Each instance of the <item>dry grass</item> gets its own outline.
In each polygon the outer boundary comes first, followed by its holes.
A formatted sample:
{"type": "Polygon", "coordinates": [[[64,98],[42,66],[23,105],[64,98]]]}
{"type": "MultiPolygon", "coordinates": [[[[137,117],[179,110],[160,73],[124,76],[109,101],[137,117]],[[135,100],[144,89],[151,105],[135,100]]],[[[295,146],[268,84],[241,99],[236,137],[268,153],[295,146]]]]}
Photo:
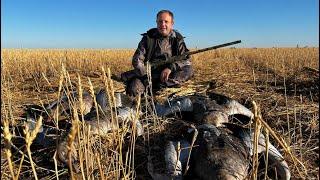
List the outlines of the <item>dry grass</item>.
{"type": "MultiPolygon", "coordinates": [[[[193,62],[196,76],[181,89],[170,89],[167,93],[183,94],[203,91],[209,83],[215,87],[214,91],[231,97],[245,104],[253,99],[260,108],[263,121],[259,121],[263,128],[269,127],[270,139],[272,143],[279,146],[291,169],[293,178],[319,179],[319,138],[319,84],[319,48],[271,48],[261,49],[224,49],[201,53],[193,56],[193,62]]],[[[24,125],[20,118],[26,104],[45,104],[57,99],[65,92],[73,90],[93,92],[100,88],[105,88],[111,98],[114,91],[123,91],[123,85],[112,81],[105,74],[104,70],[110,68],[111,72],[116,74],[131,69],[131,60],[134,50],[32,50],[23,49],[15,50],[3,49],[1,59],[1,122],[2,130],[1,151],[6,153],[6,157],[1,157],[1,179],[26,179],[32,176],[49,179],[56,179],[57,175],[62,179],[69,176],[67,166],[55,161],[54,154],[55,148],[39,149],[36,145],[24,144],[31,140],[17,128],[24,125]]],[[[98,176],[104,179],[146,179],[150,178],[146,170],[146,163],[148,152],[157,142],[158,133],[169,133],[176,130],[169,129],[175,127],[171,119],[163,120],[156,119],[150,114],[144,114],[143,117],[135,117],[142,119],[146,133],[143,138],[137,138],[133,127],[125,126],[111,133],[106,137],[96,137],[90,134],[87,127],[80,122],[68,136],[76,140],[69,142],[70,150],[74,149],[79,158],[80,173],[72,174],[75,179],[82,178],[93,179],[98,176]]],[[[58,116],[54,118],[56,127],[62,130],[58,116]]],[[[112,114],[113,121],[117,121],[116,114],[112,114]]],[[[79,121],[73,117],[71,121],[79,121]]],[[[141,104],[150,103],[146,101],[141,104]]]]}

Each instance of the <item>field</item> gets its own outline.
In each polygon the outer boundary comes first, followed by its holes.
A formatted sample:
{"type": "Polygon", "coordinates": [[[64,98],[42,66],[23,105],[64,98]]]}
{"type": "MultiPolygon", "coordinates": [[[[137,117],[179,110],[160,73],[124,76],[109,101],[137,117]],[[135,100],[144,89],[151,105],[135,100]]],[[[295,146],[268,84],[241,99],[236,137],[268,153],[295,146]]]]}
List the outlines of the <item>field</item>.
{"type": "MultiPolygon", "coordinates": [[[[193,79],[189,81],[180,89],[173,89],[176,93],[193,92],[199,92],[205,89],[210,85],[212,91],[223,94],[235,99],[244,104],[250,104],[251,101],[255,101],[259,108],[263,119],[270,126],[277,136],[284,140],[288,146],[286,149],[278,144],[276,140],[270,136],[270,141],[277,147],[284,156],[290,167],[293,179],[319,179],[319,48],[231,48],[215,50],[191,56],[195,71],[193,79]],[[292,156],[286,152],[290,151],[292,156]]],[[[32,144],[32,137],[26,137],[19,127],[23,127],[22,115],[26,106],[32,104],[42,105],[58,99],[60,92],[81,88],[92,92],[104,87],[110,92],[125,90],[120,82],[112,81],[108,75],[108,68],[113,75],[131,69],[131,60],[134,50],[130,49],[96,50],[87,49],[81,50],[71,49],[65,50],[37,49],[1,49],[1,179],[9,179],[13,177],[17,179],[29,179],[31,175],[38,178],[55,179],[57,175],[61,180],[69,177],[67,165],[55,161],[55,147],[38,149],[35,145],[26,146],[23,142],[28,141],[32,144]]],[[[143,138],[135,136],[131,127],[124,128],[105,137],[93,137],[85,131],[86,127],[80,127],[84,131],[78,131],[79,137],[85,139],[77,150],[81,160],[81,174],[70,173],[74,178],[83,177],[87,179],[93,179],[98,176],[107,179],[131,178],[142,179],[150,178],[146,170],[147,162],[148,148],[156,144],[156,139],[159,135],[172,132],[166,127],[173,127],[175,121],[171,119],[154,119],[154,122],[145,124],[144,129],[148,132],[143,138]]]]}

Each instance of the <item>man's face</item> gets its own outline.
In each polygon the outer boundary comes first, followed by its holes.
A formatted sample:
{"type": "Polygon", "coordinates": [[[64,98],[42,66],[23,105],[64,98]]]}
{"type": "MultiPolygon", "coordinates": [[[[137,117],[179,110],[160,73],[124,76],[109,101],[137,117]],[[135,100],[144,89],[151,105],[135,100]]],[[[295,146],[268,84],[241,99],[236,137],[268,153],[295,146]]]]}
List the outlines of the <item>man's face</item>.
{"type": "Polygon", "coordinates": [[[157,19],[157,28],[160,34],[164,36],[168,36],[171,31],[172,31],[174,23],[172,17],[168,14],[170,13],[163,13],[159,15],[157,19]]]}

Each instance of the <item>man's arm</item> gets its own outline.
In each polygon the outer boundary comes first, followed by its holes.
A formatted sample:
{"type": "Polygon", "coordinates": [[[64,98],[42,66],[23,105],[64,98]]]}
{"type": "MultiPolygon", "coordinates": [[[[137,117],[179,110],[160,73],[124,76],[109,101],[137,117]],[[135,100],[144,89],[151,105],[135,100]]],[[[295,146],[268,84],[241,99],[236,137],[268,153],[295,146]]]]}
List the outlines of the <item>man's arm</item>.
{"type": "MultiPolygon", "coordinates": [[[[170,64],[169,67],[170,70],[173,71],[181,70],[181,68],[187,65],[191,65],[191,57],[189,57],[185,60],[181,61],[170,64]]],[[[180,55],[184,53],[190,51],[187,48],[185,43],[183,39],[178,42],[178,55],[180,55]]]]}
{"type": "Polygon", "coordinates": [[[132,59],[132,64],[137,75],[142,76],[146,74],[146,70],[144,65],[144,61],[146,57],[146,55],[147,39],[145,35],[141,40],[138,45],[138,47],[135,52],[132,59]]]}

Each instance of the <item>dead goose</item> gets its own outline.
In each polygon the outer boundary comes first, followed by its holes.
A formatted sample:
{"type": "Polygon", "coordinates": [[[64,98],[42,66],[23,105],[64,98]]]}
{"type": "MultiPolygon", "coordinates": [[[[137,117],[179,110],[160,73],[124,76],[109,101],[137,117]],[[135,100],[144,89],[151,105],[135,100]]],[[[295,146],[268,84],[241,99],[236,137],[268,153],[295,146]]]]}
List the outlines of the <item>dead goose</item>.
{"type": "MultiPolygon", "coordinates": [[[[182,97],[174,99],[163,105],[157,105],[156,108],[158,115],[167,116],[180,111],[193,112],[193,120],[204,124],[198,127],[200,133],[197,140],[199,147],[192,150],[192,171],[198,178],[205,179],[243,179],[248,176],[249,160],[253,153],[253,131],[228,124],[229,117],[236,114],[240,114],[250,119],[253,117],[253,113],[248,109],[236,101],[222,95],[212,94],[209,97],[197,96],[182,97]]],[[[151,174],[154,179],[182,179],[182,174],[183,164],[186,160],[186,155],[181,155],[178,161],[176,149],[177,149],[177,142],[169,141],[166,146],[165,155],[168,173],[166,174],[158,174],[154,172],[152,165],[149,163],[148,168],[151,174]]],[[[270,161],[275,163],[280,179],[290,179],[290,172],[287,164],[280,153],[273,145],[269,143],[269,151],[268,153],[270,161]]],[[[265,153],[265,137],[261,134],[259,138],[259,142],[258,153],[265,153]]],[[[184,147],[189,146],[187,140],[182,140],[184,147]]],[[[181,152],[179,154],[186,154],[181,152]]]]}
{"type": "MultiPolygon", "coordinates": [[[[99,110],[92,110],[90,113],[86,114],[85,119],[85,124],[90,127],[90,133],[93,135],[99,135],[103,136],[114,130],[119,126],[116,122],[111,120],[111,110],[108,106],[108,102],[105,95],[106,95],[104,91],[100,91],[97,95],[97,102],[100,106],[99,110]],[[97,116],[97,111],[99,112],[99,123],[97,116]]],[[[119,124],[123,124],[130,123],[131,125],[135,124],[136,128],[136,136],[140,136],[144,134],[143,127],[139,120],[135,117],[137,113],[135,106],[132,107],[131,101],[125,101],[125,105],[131,106],[129,107],[123,106],[122,97],[127,98],[121,94],[116,94],[116,101],[115,105],[119,124]],[[128,105],[127,102],[131,102],[128,105]]],[[[57,148],[57,153],[60,160],[61,161],[67,164],[68,162],[68,158],[67,154],[68,150],[67,145],[67,137],[65,136],[59,141],[57,148]]],[[[75,152],[72,152],[72,160],[73,168],[75,172],[79,172],[78,158],[75,152]]]]}
{"type": "MultiPolygon", "coordinates": [[[[283,179],[287,180],[290,179],[291,174],[288,165],[281,154],[272,143],[268,142],[268,160],[270,165],[275,166],[280,177],[277,177],[277,179],[283,179]]],[[[250,128],[243,128],[234,124],[226,123],[226,127],[233,132],[235,136],[239,137],[245,144],[249,149],[249,153],[251,157],[253,154],[253,145],[254,131],[249,129],[250,128]]],[[[266,155],[266,144],[265,137],[264,135],[260,133],[258,141],[258,146],[257,153],[266,155]]]]}
{"type": "MultiPolygon", "coordinates": [[[[68,115],[72,112],[71,108],[75,108],[80,111],[80,104],[81,106],[79,99],[80,98],[79,93],[75,91],[76,92],[71,92],[67,94],[65,94],[58,100],[54,101],[45,107],[45,109],[48,113],[50,118],[55,118],[58,112],[58,115],[68,115]],[[59,112],[56,111],[59,110],[59,112]]],[[[116,107],[131,107],[133,108],[134,103],[132,98],[128,96],[123,93],[115,93],[115,101],[114,105],[111,106],[116,107]]],[[[82,92],[83,113],[85,115],[91,112],[94,107],[94,99],[91,94],[86,91],[82,92]]],[[[95,96],[96,101],[103,111],[105,111],[109,108],[110,110],[108,97],[104,89],[101,89],[95,96]]]]}
{"type": "Polygon", "coordinates": [[[239,138],[229,135],[229,132],[222,128],[218,129],[213,125],[205,124],[198,127],[199,135],[195,143],[199,147],[195,147],[192,153],[192,168],[190,169],[194,175],[203,179],[245,179],[247,176],[249,165],[247,149],[243,142],[239,138]]]}
{"type": "MultiPolygon", "coordinates": [[[[72,108],[77,108],[75,109],[80,110],[80,107],[79,96],[78,92],[70,92],[69,95],[65,94],[58,100],[54,101],[45,107],[45,108],[48,113],[50,118],[58,117],[56,116],[58,115],[69,115],[72,111],[71,107],[72,108]]],[[[82,95],[83,109],[83,114],[86,114],[90,112],[93,106],[93,97],[86,91],[84,91],[82,95]]]]}
{"type": "MultiPolygon", "coordinates": [[[[252,155],[253,139],[253,133],[248,129],[233,125],[226,124],[226,127],[219,127],[209,124],[204,124],[197,127],[198,135],[191,153],[190,167],[188,171],[188,178],[195,179],[243,179],[248,178],[250,160],[252,155]]],[[[148,170],[153,179],[184,179],[183,173],[185,169],[188,156],[187,150],[182,150],[178,159],[177,155],[177,147],[178,141],[169,141],[166,146],[165,153],[165,159],[167,170],[167,174],[158,174],[154,171],[153,166],[149,161],[148,166],[148,170]]],[[[280,152],[269,142],[269,147],[268,156],[270,161],[275,163],[278,177],[275,178],[287,180],[290,179],[290,172],[287,164],[284,160],[280,152]]],[[[261,134],[259,138],[258,151],[260,153],[265,153],[265,146],[266,144],[264,136],[261,134]]],[[[190,147],[191,142],[190,140],[182,139],[180,143],[181,148],[190,147]]]]}
{"type": "MultiPolygon", "coordinates": [[[[91,125],[90,133],[94,135],[100,135],[104,136],[112,130],[120,126],[111,121],[111,111],[117,112],[118,121],[120,124],[124,124],[128,123],[132,124],[134,123],[136,127],[136,135],[139,136],[143,135],[144,131],[140,121],[135,118],[136,113],[137,115],[136,109],[133,103],[130,98],[126,97],[123,93],[116,93],[115,96],[116,98],[115,109],[109,107],[107,96],[104,90],[102,90],[97,93],[96,98],[99,108],[98,110],[94,108],[93,99],[89,93],[84,92],[83,97],[83,102],[85,107],[84,116],[84,122],[87,126],[91,125]],[[97,111],[99,115],[99,122],[98,124],[97,111]]],[[[45,111],[49,112],[56,113],[58,108],[60,109],[58,113],[70,113],[69,98],[64,96],[57,101],[53,102],[47,106],[45,111]]],[[[57,151],[60,161],[67,163],[67,134],[60,136],[60,140],[57,146],[57,151]]],[[[36,141],[40,144],[47,147],[50,143],[54,144],[51,135],[47,134],[49,128],[44,124],[37,136],[36,141]]],[[[33,115],[26,118],[26,122],[30,130],[34,129],[37,117],[37,115],[33,115]]],[[[74,99],[73,104],[76,108],[80,107],[80,104],[78,100],[78,94],[74,93],[73,96],[74,99]]],[[[77,158],[76,155],[73,155],[73,161],[75,162],[77,158]]]]}
{"type": "MultiPolygon", "coordinates": [[[[60,134],[63,133],[58,130],[52,122],[52,118],[53,119],[62,115],[70,117],[72,112],[72,108],[76,108],[78,111],[80,107],[79,96],[78,92],[70,92],[69,95],[65,94],[63,95],[57,100],[50,103],[44,107],[33,105],[27,108],[25,114],[26,114],[25,121],[28,126],[31,132],[34,128],[37,120],[41,115],[43,118],[43,124],[41,127],[39,132],[36,137],[35,142],[46,147],[54,143],[52,136],[56,134],[60,134]],[[53,126],[48,126],[47,124],[51,124],[53,126]]],[[[83,105],[84,109],[83,114],[88,114],[91,110],[93,106],[93,98],[88,92],[84,91],[82,95],[83,101],[83,105]]]]}
{"type": "MultiPolygon", "coordinates": [[[[91,126],[91,130],[93,134],[97,134],[98,130],[102,134],[108,133],[114,126],[114,124],[111,124],[111,112],[112,108],[109,107],[109,105],[106,92],[104,90],[100,90],[96,95],[96,99],[99,109],[97,110],[94,107],[94,99],[88,92],[84,92],[82,96],[83,97],[84,113],[83,111],[85,122],[86,124],[91,126]],[[99,115],[99,126],[97,119],[97,111],[99,115]]],[[[44,120],[47,122],[51,120],[50,117],[54,117],[58,111],[58,115],[66,114],[70,116],[73,107],[74,108],[79,109],[80,107],[79,97],[78,93],[74,92],[69,96],[63,96],[58,100],[53,102],[46,106],[44,110],[38,110],[28,111],[26,117],[26,121],[29,126],[30,130],[34,129],[35,124],[36,120],[40,115],[44,115],[46,111],[50,115],[45,117],[49,118],[49,120],[44,120]]],[[[119,122],[132,122],[133,117],[136,113],[136,108],[131,98],[122,93],[115,93],[115,105],[113,111],[116,111],[118,116],[119,122]]],[[[142,126],[140,122],[136,120],[137,131],[138,129],[138,135],[142,135],[142,126]]],[[[46,126],[42,126],[40,132],[40,137],[43,131],[47,131],[48,127],[46,126]]]]}
{"type": "Polygon", "coordinates": [[[253,113],[247,108],[235,100],[234,100],[222,95],[214,93],[210,93],[209,96],[204,96],[196,95],[180,97],[175,98],[171,100],[164,104],[156,104],[156,111],[158,115],[163,117],[171,115],[178,112],[192,112],[191,118],[193,122],[203,123],[207,123],[212,124],[216,126],[221,126],[228,121],[228,117],[238,114],[242,115],[250,119],[253,117],[253,113]]]}

